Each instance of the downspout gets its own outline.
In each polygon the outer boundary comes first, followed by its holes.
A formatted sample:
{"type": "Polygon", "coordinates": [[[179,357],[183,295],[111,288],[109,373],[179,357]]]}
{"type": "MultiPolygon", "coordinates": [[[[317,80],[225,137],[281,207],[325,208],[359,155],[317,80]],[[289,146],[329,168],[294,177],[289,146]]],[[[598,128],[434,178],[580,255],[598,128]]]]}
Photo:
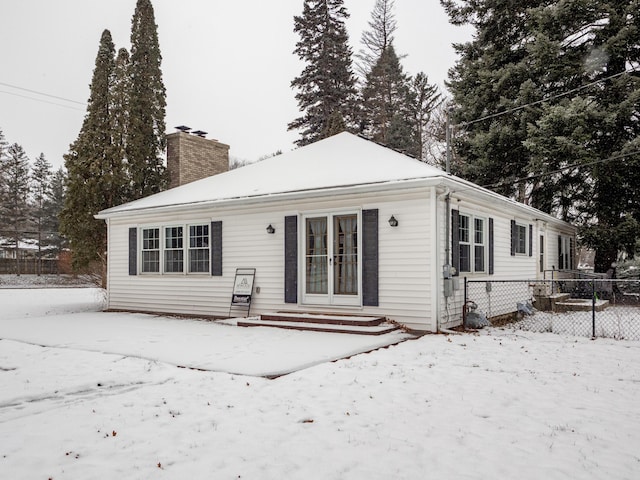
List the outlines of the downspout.
{"type": "MultiPolygon", "coordinates": [[[[445,257],[444,264],[441,271],[443,272],[442,281],[446,278],[447,272],[450,272],[450,243],[449,239],[450,235],[450,188],[445,186],[444,188],[444,192],[436,197],[438,204],[444,197],[445,203],[445,232],[444,236],[445,248],[445,257]]],[[[436,307],[436,331],[441,332],[440,323],[442,292],[440,288],[440,280],[437,284],[436,307]]],[[[438,232],[437,211],[437,206],[436,209],[436,232],[438,232]]],[[[438,240],[436,240],[436,251],[439,251],[438,240]]],[[[437,255],[438,263],[441,256],[437,255]]],[[[439,237],[436,233],[436,239],[439,237]]]]}

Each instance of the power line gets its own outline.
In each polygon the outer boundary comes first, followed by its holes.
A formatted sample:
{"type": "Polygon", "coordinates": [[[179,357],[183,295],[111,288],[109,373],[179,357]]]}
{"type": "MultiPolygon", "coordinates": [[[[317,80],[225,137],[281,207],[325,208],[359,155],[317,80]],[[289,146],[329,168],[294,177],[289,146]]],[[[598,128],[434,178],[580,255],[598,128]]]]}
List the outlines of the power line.
{"type": "Polygon", "coordinates": [[[70,109],[78,111],[83,111],[83,109],[68,105],[64,105],[59,103],[53,102],[28,96],[6,91],[4,90],[0,90],[0,93],[2,93],[28,99],[39,102],[58,106],[64,108],[70,109]]]}
{"type": "Polygon", "coordinates": [[[528,107],[551,101],[571,94],[590,87],[602,82],[612,79],[625,74],[634,72],[635,70],[625,70],[623,71],[595,81],[567,91],[562,93],[556,94],[544,99],[539,100],[503,111],[487,115],[471,121],[458,123],[456,126],[465,126],[469,125],[518,111],[528,107]]]}
{"type": "Polygon", "coordinates": [[[490,189],[507,185],[511,185],[517,183],[526,182],[547,176],[556,174],[571,169],[592,166],[598,164],[620,159],[626,157],[640,154],[640,150],[630,152],[586,163],[573,164],[550,172],[546,172],[541,174],[533,175],[518,179],[505,181],[489,185],[482,186],[486,188],[490,189]]]}
{"type": "MultiPolygon", "coordinates": [[[[35,94],[68,102],[73,103],[84,106],[86,106],[86,102],[81,102],[63,97],[53,95],[35,90],[33,90],[13,85],[2,82],[0,82],[0,85],[11,88],[35,94]]],[[[9,93],[8,91],[3,93],[9,93]]],[[[24,98],[30,98],[29,96],[24,98]]]]}

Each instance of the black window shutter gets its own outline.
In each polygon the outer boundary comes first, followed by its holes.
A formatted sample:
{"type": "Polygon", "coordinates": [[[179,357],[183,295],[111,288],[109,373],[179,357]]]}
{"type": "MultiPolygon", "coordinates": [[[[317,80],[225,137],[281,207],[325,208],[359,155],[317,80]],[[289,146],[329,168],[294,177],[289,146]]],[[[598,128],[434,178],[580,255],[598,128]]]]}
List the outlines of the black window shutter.
{"type": "Polygon", "coordinates": [[[137,228],[132,226],[129,230],[129,275],[137,275],[137,228]]]}
{"type": "Polygon", "coordinates": [[[295,215],[285,217],[284,260],[285,273],[284,278],[284,299],[285,303],[297,303],[297,299],[298,287],[297,283],[298,275],[298,217],[295,215]]]}
{"type": "Polygon", "coordinates": [[[451,210],[451,259],[452,267],[455,269],[453,275],[455,276],[459,276],[460,262],[459,229],[459,210],[451,210]]]}
{"type": "Polygon", "coordinates": [[[489,262],[489,273],[490,275],[494,274],[494,219],[489,217],[489,250],[488,254],[489,262]]]}
{"type": "Polygon", "coordinates": [[[558,235],[558,267],[560,270],[564,269],[564,261],[562,249],[562,237],[558,235]]]}
{"type": "Polygon", "coordinates": [[[516,246],[517,241],[516,234],[516,222],[515,220],[511,220],[511,249],[510,254],[511,256],[515,256],[516,246]]]}
{"type": "Polygon", "coordinates": [[[533,255],[533,225],[531,224],[529,224],[529,256],[532,257],[533,255]]]}
{"type": "Polygon", "coordinates": [[[213,221],[211,224],[211,276],[223,276],[222,267],[222,221],[213,221]]]}
{"type": "Polygon", "coordinates": [[[362,282],[363,294],[363,306],[379,306],[379,264],[378,241],[378,209],[370,209],[362,211],[362,222],[363,234],[362,238],[363,246],[363,264],[362,268],[363,276],[362,282]]]}

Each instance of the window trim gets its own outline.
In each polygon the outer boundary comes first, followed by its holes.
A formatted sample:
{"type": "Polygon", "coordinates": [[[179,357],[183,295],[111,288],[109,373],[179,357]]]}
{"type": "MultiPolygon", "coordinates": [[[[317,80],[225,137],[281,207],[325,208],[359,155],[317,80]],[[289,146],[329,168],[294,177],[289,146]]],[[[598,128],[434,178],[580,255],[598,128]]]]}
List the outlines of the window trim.
{"type": "Polygon", "coordinates": [[[138,273],[142,275],[194,275],[199,276],[212,275],[213,250],[213,235],[211,222],[207,220],[205,221],[196,221],[185,223],[175,223],[143,225],[138,227],[139,234],[137,243],[138,251],[138,273]],[[191,266],[191,252],[194,250],[207,250],[207,260],[206,267],[199,271],[192,271],[191,266]],[[206,238],[207,247],[191,247],[191,227],[204,227],[207,233],[206,238]],[[182,251],[182,269],[179,271],[167,271],[166,265],[167,257],[167,253],[173,251],[182,251]],[[159,229],[159,250],[144,249],[144,231],[159,229]],[[167,229],[182,228],[182,246],[179,248],[168,248],[166,243],[167,239],[167,229]],[[143,260],[144,252],[158,251],[159,258],[158,259],[158,271],[143,271],[144,267],[143,260]]]}
{"type": "Polygon", "coordinates": [[[187,232],[187,239],[185,247],[186,254],[185,259],[187,274],[210,274],[211,268],[211,231],[210,222],[205,222],[203,223],[194,223],[185,225],[187,232]],[[207,251],[206,265],[204,269],[196,271],[192,270],[192,262],[191,255],[193,251],[207,251]],[[191,244],[192,238],[206,238],[207,245],[204,247],[192,247],[191,244]],[[206,231],[206,235],[191,235],[191,228],[203,227],[206,231]]]}
{"type": "Polygon", "coordinates": [[[529,225],[525,224],[515,221],[514,224],[514,233],[513,231],[514,239],[513,243],[514,247],[514,256],[527,256],[529,249],[529,237],[528,233],[529,225]],[[522,244],[520,244],[519,232],[522,232],[522,244]],[[520,246],[524,247],[522,251],[517,248],[520,246]]]}
{"type": "Polygon", "coordinates": [[[574,255],[575,241],[574,237],[569,235],[559,234],[559,247],[558,256],[559,264],[558,266],[559,270],[574,270],[574,255]]]}
{"type": "Polygon", "coordinates": [[[149,274],[160,274],[162,269],[162,227],[154,225],[155,226],[145,226],[140,228],[140,274],[146,275],[149,274]],[[153,270],[145,271],[145,263],[144,256],[145,252],[158,252],[157,265],[157,270],[153,270]],[[155,249],[145,249],[145,231],[150,231],[156,229],[158,234],[156,239],[158,243],[158,247],[155,249]]]}
{"type": "Polygon", "coordinates": [[[459,273],[474,274],[490,274],[489,269],[489,260],[488,256],[489,250],[489,236],[488,227],[489,223],[488,218],[484,216],[458,212],[458,238],[459,260],[458,265],[459,273]],[[467,246],[469,253],[468,260],[469,266],[469,270],[463,270],[462,265],[463,256],[461,250],[462,246],[467,246]],[[476,247],[482,247],[482,270],[476,269],[476,247]],[[476,243],[477,237],[476,221],[482,222],[482,243],[476,243]],[[467,218],[467,241],[464,241],[461,232],[464,222],[462,217],[467,218]]]}

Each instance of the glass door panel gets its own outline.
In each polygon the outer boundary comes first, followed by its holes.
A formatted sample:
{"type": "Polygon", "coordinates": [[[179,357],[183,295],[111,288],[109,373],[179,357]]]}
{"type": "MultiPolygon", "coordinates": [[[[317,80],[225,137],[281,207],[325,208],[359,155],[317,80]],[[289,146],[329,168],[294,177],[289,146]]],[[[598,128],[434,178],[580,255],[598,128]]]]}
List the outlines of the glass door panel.
{"type": "Polygon", "coordinates": [[[327,217],[306,218],[305,227],[305,288],[307,294],[328,294],[328,260],[327,227],[327,217]]]}
{"type": "Polygon", "coordinates": [[[358,295],[358,259],[357,216],[355,213],[350,215],[338,215],[333,217],[333,293],[336,295],[358,295]]]}

